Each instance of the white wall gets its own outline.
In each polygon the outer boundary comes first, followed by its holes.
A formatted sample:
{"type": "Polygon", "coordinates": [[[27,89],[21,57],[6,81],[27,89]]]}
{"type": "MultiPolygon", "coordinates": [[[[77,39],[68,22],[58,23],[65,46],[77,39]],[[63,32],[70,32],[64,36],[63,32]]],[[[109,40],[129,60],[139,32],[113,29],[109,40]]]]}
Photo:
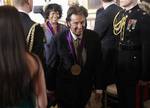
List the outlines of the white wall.
{"type": "Polygon", "coordinates": [[[0,0],[0,6],[3,5],[3,0],[0,0]]]}

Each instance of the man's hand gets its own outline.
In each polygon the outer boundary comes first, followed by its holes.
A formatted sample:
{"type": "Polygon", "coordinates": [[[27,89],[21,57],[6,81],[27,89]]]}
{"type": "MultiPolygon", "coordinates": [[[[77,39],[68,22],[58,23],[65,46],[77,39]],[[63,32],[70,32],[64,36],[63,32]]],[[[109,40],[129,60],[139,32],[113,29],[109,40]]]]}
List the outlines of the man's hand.
{"type": "Polygon", "coordinates": [[[102,91],[99,92],[99,90],[96,90],[95,93],[95,99],[96,103],[97,103],[101,102],[102,96],[102,91]]]}
{"type": "Polygon", "coordinates": [[[48,104],[51,106],[51,105],[55,105],[56,104],[56,100],[55,93],[54,91],[47,91],[48,104]]]}

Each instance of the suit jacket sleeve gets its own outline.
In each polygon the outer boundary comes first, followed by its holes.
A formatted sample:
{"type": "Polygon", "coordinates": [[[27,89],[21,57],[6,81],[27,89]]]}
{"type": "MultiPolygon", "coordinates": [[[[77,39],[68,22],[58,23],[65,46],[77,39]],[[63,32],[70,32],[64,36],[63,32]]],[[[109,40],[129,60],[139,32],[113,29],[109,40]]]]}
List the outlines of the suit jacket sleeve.
{"type": "Polygon", "coordinates": [[[100,38],[98,38],[96,43],[97,43],[96,47],[97,45],[97,52],[95,56],[96,56],[96,60],[95,73],[95,89],[104,89],[105,85],[105,83],[106,75],[105,77],[103,66],[104,68],[103,63],[102,55],[101,46],[101,42],[100,38]]]}
{"type": "Polygon", "coordinates": [[[102,39],[106,32],[109,26],[109,21],[108,17],[110,16],[105,15],[102,11],[99,15],[98,13],[95,23],[95,25],[94,30],[98,33],[101,39],[102,39]]]}
{"type": "Polygon", "coordinates": [[[43,29],[40,25],[39,23],[35,28],[34,36],[34,40],[32,52],[36,54],[37,54],[40,59],[42,63],[42,65],[44,69],[45,72],[45,66],[46,66],[45,62],[44,49],[45,39],[45,35],[43,29]]]}
{"type": "Polygon", "coordinates": [[[150,58],[150,26],[149,28],[150,24],[150,16],[148,15],[143,15],[140,30],[141,28],[141,32],[140,32],[142,43],[141,41],[142,45],[142,71],[141,75],[142,73],[141,78],[143,80],[150,80],[150,64],[149,66],[150,58]]]}
{"type": "Polygon", "coordinates": [[[48,67],[48,71],[46,73],[46,81],[47,89],[53,91],[55,90],[55,85],[56,75],[57,67],[56,69],[57,65],[57,60],[58,62],[57,53],[57,48],[56,39],[55,38],[51,38],[51,43],[50,41],[51,44],[49,48],[50,50],[50,54],[48,67]]]}

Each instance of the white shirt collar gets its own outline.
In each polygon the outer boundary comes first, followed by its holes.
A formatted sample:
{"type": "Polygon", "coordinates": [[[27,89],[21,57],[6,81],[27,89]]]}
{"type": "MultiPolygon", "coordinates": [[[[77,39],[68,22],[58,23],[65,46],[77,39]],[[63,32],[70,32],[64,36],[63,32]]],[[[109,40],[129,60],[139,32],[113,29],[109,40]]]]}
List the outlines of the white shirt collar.
{"type": "Polygon", "coordinates": [[[23,10],[19,9],[17,10],[20,12],[22,12],[28,15],[28,13],[23,10]]]}
{"type": "Polygon", "coordinates": [[[71,34],[73,38],[73,40],[76,40],[77,38],[82,39],[82,35],[78,36],[77,36],[74,34],[73,33],[70,29],[71,34]]]}
{"type": "Polygon", "coordinates": [[[116,4],[115,1],[111,1],[113,2],[103,2],[103,8],[105,9],[111,5],[114,4],[116,4]]]}

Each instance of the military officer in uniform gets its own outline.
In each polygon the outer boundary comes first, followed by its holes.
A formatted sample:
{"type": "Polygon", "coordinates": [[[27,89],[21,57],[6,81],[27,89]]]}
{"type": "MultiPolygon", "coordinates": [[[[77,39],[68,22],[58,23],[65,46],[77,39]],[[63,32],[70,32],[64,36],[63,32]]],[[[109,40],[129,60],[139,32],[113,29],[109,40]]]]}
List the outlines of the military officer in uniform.
{"type": "Polygon", "coordinates": [[[44,52],[45,36],[44,31],[40,24],[38,24],[31,20],[31,19],[28,14],[28,13],[32,11],[33,5],[33,0],[13,0],[13,4],[18,10],[20,14],[21,24],[22,22],[23,27],[27,42],[27,45],[28,51],[33,53],[37,54],[42,62],[42,63],[44,67],[45,70],[45,61],[44,52]]]}
{"type": "Polygon", "coordinates": [[[137,3],[137,0],[120,0],[120,6],[124,8],[125,10],[118,12],[114,19],[113,26],[113,31],[117,40],[118,47],[117,68],[116,76],[117,82],[117,88],[119,97],[120,107],[118,108],[136,108],[136,86],[140,80],[145,81],[146,81],[150,80],[150,75],[149,70],[148,61],[150,61],[150,36],[149,38],[150,32],[150,17],[147,13],[140,9],[137,3]]]}

